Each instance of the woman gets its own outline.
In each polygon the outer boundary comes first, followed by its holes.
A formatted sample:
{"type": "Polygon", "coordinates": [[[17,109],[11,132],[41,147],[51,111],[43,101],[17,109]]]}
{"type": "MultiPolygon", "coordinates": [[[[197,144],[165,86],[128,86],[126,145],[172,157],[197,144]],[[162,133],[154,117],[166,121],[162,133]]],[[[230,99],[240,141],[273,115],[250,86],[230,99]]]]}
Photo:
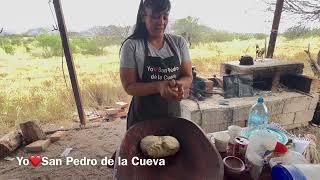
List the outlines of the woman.
{"type": "Polygon", "coordinates": [[[183,97],[186,89],[190,88],[192,81],[192,67],[186,40],[179,36],[164,33],[168,22],[168,18],[171,5],[169,0],[141,0],[137,16],[137,22],[133,34],[126,39],[122,44],[120,51],[121,58],[120,63],[120,76],[123,87],[128,94],[133,96],[130,106],[127,121],[127,129],[138,122],[149,119],[153,119],[163,117],[180,117],[180,101],[183,97]]]}

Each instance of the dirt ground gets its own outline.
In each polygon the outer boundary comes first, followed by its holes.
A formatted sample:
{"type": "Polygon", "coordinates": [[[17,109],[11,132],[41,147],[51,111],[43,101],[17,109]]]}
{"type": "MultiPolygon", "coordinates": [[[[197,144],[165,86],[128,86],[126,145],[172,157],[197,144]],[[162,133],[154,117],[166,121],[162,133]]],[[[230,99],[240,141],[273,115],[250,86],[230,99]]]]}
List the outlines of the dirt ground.
{"type": "MultiPolygon", "coordinates": [[[[60,155],[66,148],[73,148],[69,155],[70,156],[76,159],[80,159],[85,157],[95,159],[99,162],[106,157],[110,158],[115,150],[120,144],[125,132],[126,124],[126,120],[121,120],[120,119],[110,122],[103,122],[101,126],[87,129],[67,131],[66,137],[61,140],[50,145],[45,152],[36,154],[26,153],[22,147],[10,156],[13,157],[23,157],[27,159],[30,155],[35,155],[46,156],[50,159],[54,159],[61,158],[60,155]]],[[[80,166],[66,165],[64,164],[60,166],[47,166],[39,165],[38,167],[34,167],[31,165],[23,166],[19,166],[18,160],[8,161],[2,159],[0,162],[0,180],[5,179],[44,179],[48,180],[55,179],[74,179],[78,180],[85,179],[112,179],[113,174],[113,170],[103,165],[87,166],[80,166]]],[[[320,128],[308,126],[310,127],[297,128],[289,132],[297,135],[310,133],[317,136],[318,144],[319,146],[317,147],[320,153],[320,128]]]]}
{"type": "MultiPolygon", "coordinates": [[[[93,159],[97,159],[98,163],[102,159],[106,157],[110,158],[120,143],[126,129],[126,120],[119,119],[115,121],[102,123],[100,127],[78,130],[67,131],[67,135],[61,140],[51,144],[45,152],[36,154],[26,153],[22,147],[14,153],[9,156],[12,157],[23,157],[27,158],[31,155],[35,155],[46,156],[50,159],[61,159],[60,154],[67,148],[73,148],[69,155],[75,159],[80,159],[85,157],[93,159]]],[[[7,179],[44,179],[48,180],[55,179],[73,179],[77,180],[86,179],[112,179],[113,170],[104,165],[86,166],[76,166],[70,165],[52,166],[44,166],[40,165],[34,168],[32,165],[23,166],[19,166],[18,160],[8,161],[2,159],[0,162],[0,180],[7,179]]]]}

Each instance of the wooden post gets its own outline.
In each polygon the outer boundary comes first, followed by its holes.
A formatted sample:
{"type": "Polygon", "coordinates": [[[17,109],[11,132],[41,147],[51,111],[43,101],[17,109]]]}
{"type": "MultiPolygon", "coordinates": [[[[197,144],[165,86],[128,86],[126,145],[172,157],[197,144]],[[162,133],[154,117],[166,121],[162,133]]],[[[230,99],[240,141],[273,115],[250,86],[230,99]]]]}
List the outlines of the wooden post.
{"type": "Polygon", "coordinates": [[[277,0],[276,7],[274,15],[274,17],[271,32],[270,36],[268,49],[267,54],[267,58],[272,58],[274,53],[275,45],[277,37],[279,25],[281,17],[282,10],[283,8],[283,4],[284,0],[277,0]]]}
{"type": "Polygon", "coordinates": [[[78,83],[77,77],[74,66],[73,59],[71,51],[67,34],[67,30],[65,24],[63,12],[61,7],[61,3],[60,0],[53,0],[53,2],[55,9],[57,19],[61,38],[65,56],[67,63],[70,78],[74,95],[78,112],[79,117],[81,125],[85,127],[86,122],[84,113],[82,105],[80,90],[78,83]]]}
{"type": "Polygon", "coordinates": [[[8,155],[9,155],[9,153],[13,151],[19,147],[22,143],[22,137],[20,133],[16,132],[10,132],[0,139],[0,157],[4,157],[8,155]]]}

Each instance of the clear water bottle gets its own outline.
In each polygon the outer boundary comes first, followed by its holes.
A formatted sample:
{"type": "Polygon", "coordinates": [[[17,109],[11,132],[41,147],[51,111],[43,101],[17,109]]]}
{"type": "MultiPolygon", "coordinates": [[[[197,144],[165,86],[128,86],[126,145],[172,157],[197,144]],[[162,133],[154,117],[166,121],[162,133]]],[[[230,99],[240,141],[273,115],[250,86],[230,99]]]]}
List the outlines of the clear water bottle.
{"type": "Polygon", "coordinates": [[[263,97],[259,97],[257,101],[251,108],[249,114],[248,121],[248,125],[249,129],[261,128],[265,128],[268,123],[269,117],[267,108],[264,102],[264,101],[263,97]]]}

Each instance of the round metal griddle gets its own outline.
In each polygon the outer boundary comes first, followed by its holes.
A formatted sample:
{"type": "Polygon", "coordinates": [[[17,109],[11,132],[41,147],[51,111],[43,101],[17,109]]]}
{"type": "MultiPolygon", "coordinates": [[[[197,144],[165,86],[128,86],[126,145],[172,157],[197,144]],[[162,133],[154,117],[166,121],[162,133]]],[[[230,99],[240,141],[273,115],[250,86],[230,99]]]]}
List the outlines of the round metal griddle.
{"type": "Polygon", "coordinates": [[[222,159],[219,153],[203,131],[194,123],[188,120],[177,118],[170,119],[160,119],[148,120],[138,123],[130,128],[126,133],[124,138],[116,154],[116,162],[114,168],[114,179],[121,180],[183,180],[222,180],[223,178],[224,172],[222,159]],[[140,140],[149,135],[153,135],[160,136],[169,135],[177,138],[180,144],[180,151],[173,156],[165,158],[165,166],[154,165],[152,166],[136,166],[132,165],[131,161],[133,157],[137,157],[140,159],[150,159],[142,154],[140,147],[140,140]],[[128,165],[119,165],[118,158],[127,159],[128,165]]]}

